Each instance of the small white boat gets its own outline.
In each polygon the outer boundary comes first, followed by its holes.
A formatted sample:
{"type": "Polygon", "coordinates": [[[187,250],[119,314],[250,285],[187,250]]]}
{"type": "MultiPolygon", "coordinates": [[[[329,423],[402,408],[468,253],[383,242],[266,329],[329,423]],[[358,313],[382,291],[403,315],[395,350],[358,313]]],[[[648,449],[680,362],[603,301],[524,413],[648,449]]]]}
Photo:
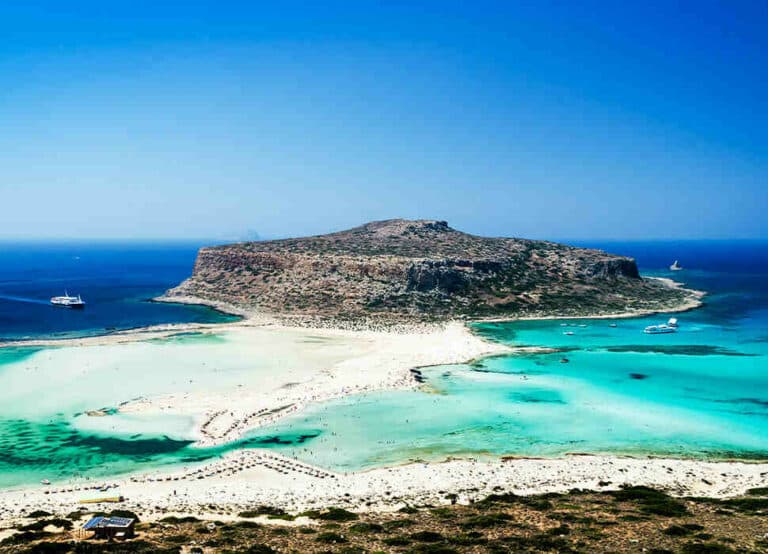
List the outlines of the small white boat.
{"type": "Polygon", "coordinates": [[[675,262],[668,268],[672,271],[680,271],[684,268],[683,267],[679,265],[678,260],[673,261],[675,262]]]}
{"type": "Polygon", "coordinates": [[[672,327],[666,324],[662,324],[656,325],[649,326],[644,329],[644,333],[649,334],[660,334],[673,333],[677,331],[677,327],[672,327]]]}
{"type": "Polygon", "coordinates": [[[52,483],[48,480],[46,479],[42,479],[44,480],[41,480],[41,484],[45,485],[49,485],[52,483]]]}
{"type": "Polygon", "coordinates": [[[617,324],[615,323],[610,323],[609,326],[613,328],[617,327],[617,324]]]}
{"type": "Polygon", "coordinates": [[[668,326],[674,328],[678,328],[679,326],[677,318],[673,318],[675,317],[671,318],[670,318],[667,323],[668,326]]]}
{"type": "Polygon", "coordinates": [[[59,296],[53,297],[49,300],[52,305],[75,309],[80,309],[84,308],[85,304],[80,295],[76,296],[70,296],[65,289],[65,296],[59,296]]]}
{"type": "Polygon", "coordinates": [[[564,335],[574,335],[574,332],[572,331],[568,331],[564,332],[564,335]]]}

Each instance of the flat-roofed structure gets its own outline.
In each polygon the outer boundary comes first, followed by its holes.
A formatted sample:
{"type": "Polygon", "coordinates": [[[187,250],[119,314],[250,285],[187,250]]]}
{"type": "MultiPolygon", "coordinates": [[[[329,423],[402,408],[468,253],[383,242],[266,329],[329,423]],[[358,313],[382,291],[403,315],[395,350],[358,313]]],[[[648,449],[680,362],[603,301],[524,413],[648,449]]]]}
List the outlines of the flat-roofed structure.
{"type": "Polygon", "coordinates": [[[97,516],[88,521],[82,528],[85,531],[90,531],[94,532],[94,538],[110,540],[117,539],[126,539],[134,536],[135,519],[131,518],[97,516]]]}

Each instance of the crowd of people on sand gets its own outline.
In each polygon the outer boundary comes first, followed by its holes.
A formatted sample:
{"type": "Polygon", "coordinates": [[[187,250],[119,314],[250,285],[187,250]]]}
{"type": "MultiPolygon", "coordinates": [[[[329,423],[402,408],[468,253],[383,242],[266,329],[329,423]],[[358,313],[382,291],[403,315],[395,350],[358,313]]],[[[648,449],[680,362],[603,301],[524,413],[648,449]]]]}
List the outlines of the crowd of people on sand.
{"type": "MultiPolygon", "coordinates": [[[[269,469],[284,475],[300,474],[319,479],[336,479],[337,475],[333,473],[293,459],[260,451],[241,451],[238,456],[209,464],[193,469],[186,469],[179,473],[156,475],[138,475],[129,477],[128,481],[132,483],[152,483],[188,481],[230,477],[244,471],[258,467],[269,469]]],[[[106,492],[121,485],[112,484],[74,485],[61,488],[45,488],[44,495],[55,494],[94,491],[106,492]]]]}
{"type": "MultiPolygon", "coordinates": [[[[74,485],[63,488],[51,488],[53,489],[46,488],[43,494],[54,494],[78,492],[82,491],[83,492],[92,491],[107,492],[111,489],[119,487],[119,485],[113,483],[111,484],[79,485],[74,485]]],[[[47,481],[43,483],[47,487],[47,481]]]]}

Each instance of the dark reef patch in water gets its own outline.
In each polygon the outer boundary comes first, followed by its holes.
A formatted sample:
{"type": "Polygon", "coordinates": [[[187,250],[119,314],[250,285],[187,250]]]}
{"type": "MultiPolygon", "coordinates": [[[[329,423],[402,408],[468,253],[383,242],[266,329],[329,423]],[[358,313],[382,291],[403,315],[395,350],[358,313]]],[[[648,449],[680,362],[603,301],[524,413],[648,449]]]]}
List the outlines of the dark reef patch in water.
{"type": "Polygon", "coordinates": [[[722,347],[707,345],[621,345],[603,347],[602,349],[609,352],[620,353],[657,353],[671,355],[702,356],[730,356],[747,357],[758,356],[754,354],[745,353],[722,347]]]}
{"type": "Polygon", "coordinates": [[[193,441],[172,439],[168,437],[151,437],[139,439],[137,435],[130,439],[86,434],[74,429],[63,418],[46,422],[0,419],[0,486],[18,483],[13,475],[21,469],[31,479],[46,477],[67,477],[79,475],[102,476],[108,474],[112,475],[137,468],[140,463],[174,461],[188,457],[201,461],[220,455],[224,451],[223,447],[194,450],[188,448],[193,441]]]}
{"type": "Polygon", "coordinates": [[[303,444],[312,439],[317,437],[321,434],[318,432],[314,433],[295,434],[277,435],[272,435],[265,437],[253,437],[239,441],[237,444],[242,447],[246,447],[254,445],[267,446],[267,445],[288,446],[303,444]]]}
{"type": "Polygon", "coordinates": [[[559,394],[553,391],[537,391],[535,392],[514,392],[510,394],[508,398],[513,402],[526,403],[538,403],[561,404],[565,404],[565,401],[561,398],[559,394]]]}
{"type": "Polygon", "coordinates": [[[175,440],[168,437],[132,440],[109,437],[101,437],[93,435],[78,435],[62,442],[67,446],[90,449],[107,454],[116,454],[122,456],[141,456],[166,454],[179,451],[190,445],[194,441],[182,440],[175,440]]]}
{"type": "Polygon", "coordinates": [[[756,405],[768,409],[768,400],[765,400],[757,398],[741,398],[722,400],[721,399],[711,400],[716,403],[735,404],[745,404],[756,405]]]}

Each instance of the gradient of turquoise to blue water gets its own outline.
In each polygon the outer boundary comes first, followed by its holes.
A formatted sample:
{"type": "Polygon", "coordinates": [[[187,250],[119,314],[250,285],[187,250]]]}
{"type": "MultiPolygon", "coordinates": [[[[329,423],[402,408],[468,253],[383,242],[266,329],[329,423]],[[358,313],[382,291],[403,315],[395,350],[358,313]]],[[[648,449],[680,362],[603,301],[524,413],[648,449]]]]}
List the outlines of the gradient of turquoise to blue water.
{"type": "MultiPolygon", "coordinates": [[[[336,470],[351,470],[418,459],[441,459],[451,455],[557,455],[569,452],[653,453],[679,456],[765,458],[768,452],[768,242],[588,243],[637,258],[645,274],[670,275],[664,268],[678,257],[687,270],[674,276],[694,287],[710,291],[704,308],[680,315],[681,329],[676,335],[643,335],[643,326],[666,320],[665,316],[611,321],[549,321],[475,325],[477,332],[491,339],[518,345],[557,347],[566,352],[486,358],[471,364],[425,369],[429,391],[373,392],[315,406],[273,427],[256,431],[241,441],[213,449],[193,449],[187,441],[155,436],[117,437],[79,432],[68,426],[65,415],[52,421],[2,420],[0,428],[0,486],[11,486],[44,478],[59,479],[75,475],[99,476],[208,459],[237,448],[269,447],[336,470]]],[[[0,386],[2,382],[2,363],[30,354],[26,348],[0,350],[0,386]]],[[[14,334],[5,322],[4,334],[14,334]]],[[[32,324],[19,334],[32,333],[32,324]]],[[[119,297],[119,287],[110,288],[119,297]]]]}
{"type": "Polygon", "coordinates": [[[642,454],[649,453],[687,457],[768,458],[768,245],[764,242],[686,242],[682,243],[619,243],[603,245],[608,250],[638,257],[645,274],[673,276],[710,293],[703,308],[679,315],[681,330],[674,335],[645,335],[643,327],[668,319],[664,316],[617,320],[542,321],[475,325],[476,331],[487,338],[514,345],[553,347],[567,352],[493,357],[468,365],[436,367],[424,371],[433,392],[384,392],[342,399],[313,408],[265,432],[320,433],[317,438],[287,452],[322,465],[348,470],[419,459],[441,459],[453,455],[516,455],[553,456],[573,452],[642,454]],[[690,269],[673,275],[666,268],[677,257],[690,269]]]}
{"type": "Polygon", "coordinates": [[[200,244],[190,242],[161,243],[151,242],[80,242],[51,243],[35,242],[0,242],[0,339],[14,339],[40,337],[60,338],[96,334],[154,324],[192,322],[205,323],[227,321],[233,318],[204,307],[152,303],[147,301],[161,294],[189,276],[200,244]],[[88,307],[82,311],[52,309],[49,303],[50,297],[63,294],[66,289],[71,294],[81,294],[88,307]]]}

